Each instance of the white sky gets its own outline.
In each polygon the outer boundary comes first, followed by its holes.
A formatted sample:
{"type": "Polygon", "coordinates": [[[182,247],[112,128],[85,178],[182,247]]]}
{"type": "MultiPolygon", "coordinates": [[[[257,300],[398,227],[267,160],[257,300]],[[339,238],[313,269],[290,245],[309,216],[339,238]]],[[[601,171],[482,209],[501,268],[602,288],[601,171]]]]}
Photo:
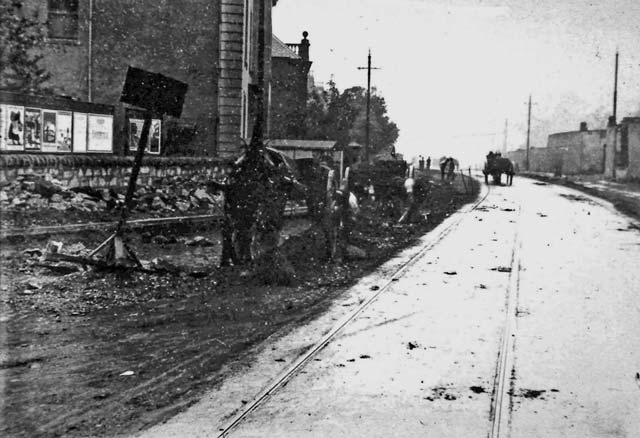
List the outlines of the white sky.
{"type": "Polygon", "coordinates": [[[484,0],[280,0],[273,13],[273,32],[285,42],[299,42],[303,30],[308,30],[313,74],[317,82],[328,82],[332,74],[340,90],[355,85],[366,86],[366,72],[356,69],[366,64],[367,50],[371,47],[374,65],[383,69],[373,72],[372,83],[386,99],[390,116],[401,129],[396,148],[409,157],[419,154],[437,156],[445,154],[457,156],[465,163],[478,163],[490,148],[502,148],[505,118],[509,119],[508,149],[515,149],[523,145],[526,137],[526,103],[529,93],[533,93],[532,146],[545,146],[548,133],[576,130],[579,122],[598,110],[611,112],[615,47],[620,49],[619,97],[618,108],[619,119],[640,111],[640,0],[484,0]]]}

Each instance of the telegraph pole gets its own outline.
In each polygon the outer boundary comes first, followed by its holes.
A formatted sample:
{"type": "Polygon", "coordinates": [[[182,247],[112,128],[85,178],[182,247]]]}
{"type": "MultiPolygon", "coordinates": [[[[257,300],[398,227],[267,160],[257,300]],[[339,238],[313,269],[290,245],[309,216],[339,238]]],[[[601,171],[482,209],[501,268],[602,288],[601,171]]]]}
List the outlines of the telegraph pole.
{"type": "Polygon", "coordinates": [[[618,85],[618,71],[619,55],[618,51],[616,51],[615,58],[615,70],[614,83],[613,106],[613,117],[614,123],[618,124],[617,123],[617,107],[618,85]]]}
{"type": "Polygon", "coordinates": [[[527,128],[526,151],[526,157],[525,166],[527,171],[531,170],[530,169],[530,161],[529,157],[530,151],[530,135],[531,113],[531,95],[529,95],[528,108],[528,117],[527,128]]]}
{"type": "Polygon", "coordinates": [[[609,125],[613,127],[613,144],[611,149],[612,159],[612,177],[615,181],[616,177],[617,153],[618,128],[617,130],[617,108],[618,86],[618,73],[619,55],[618,50],[616,50],[615,59],[614,87],[613,100],[613,114],[610,121],[609,125]]]}
{"type": "Polygon", "coordinates": [[[367,70],[367,87],[366,110],[365,140],[365,163],[369,165],[370,134],[370,110],[371,88],[371,71],[380,69],[376,67],[372,67],[372,61],[371,52],[369,49],[367,67],[358,67],[358,70],[367,70]]]}
{"type": "Polygon", "coordinates": [[[506,158],[507,151],[507,147],[508,127],[508,119],[505,119],[504,135],[503,146],[503,154],[506,158]]]}

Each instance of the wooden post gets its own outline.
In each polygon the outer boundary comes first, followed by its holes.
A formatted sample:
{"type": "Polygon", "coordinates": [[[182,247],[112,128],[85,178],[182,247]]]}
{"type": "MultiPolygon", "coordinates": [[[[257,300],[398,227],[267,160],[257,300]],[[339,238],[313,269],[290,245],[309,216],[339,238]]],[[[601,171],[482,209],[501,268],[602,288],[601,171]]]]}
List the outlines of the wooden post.
{"type": "Polygon", "coordinates": [[[529,156],[530,152],[530,136],[531,114],[531,95],[529,96],[528,107],[528,113],[527,128],[526,151],[526,157],[525,166],[527,171],[531,170],[530,169],[530,160],[529,156]]]}
{"type": "Polygon", "coordinates": [[[94,250],[91,253],[89,257],[92,257],[109,245],[106,256],[107,263],[111,263],[122,266],[126,266],[132,262],[139,267],[141,267],[140,261],[123,240],[122,233],[130,211],[133,206],[133,197],[135,193],[136,184],[149,135],[152,119],[152,113],[146,110],[141,136],[138,144],[123,206],[122,207],[120,218],[117,224],[115,232],[94,250]]]}
{"type": "Polygon", "coordinates": [[[148,142],[150,129],[152,120],[152,113],[149,111],[145,111],[144,122],[140,139],[138,144],[133,166],[132,169],[121,215],[116,231],[116,235],[120,233],[122,228],[125,223],[132,205],[133,197],[135,193],[136,185],[145,149],[148,142]]]}

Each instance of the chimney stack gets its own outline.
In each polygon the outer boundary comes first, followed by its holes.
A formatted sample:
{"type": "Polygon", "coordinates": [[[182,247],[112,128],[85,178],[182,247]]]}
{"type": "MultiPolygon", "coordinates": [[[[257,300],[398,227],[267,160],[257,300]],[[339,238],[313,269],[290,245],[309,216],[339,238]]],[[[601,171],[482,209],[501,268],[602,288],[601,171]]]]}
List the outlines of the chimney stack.
{"type": "Polygon", "coordinates": [[[580,123],[580,131],[583,132],[588,131],[588,127],[587,122],[584,121],[580,123]]]}
{"type": "Polygon", "coordinates": [[[303,37],[299,46],[299,56],[305,61],[309,61],[309,48],[310,44],[307,38],[309,32],[305,31],[302,33],[303,37]]]}

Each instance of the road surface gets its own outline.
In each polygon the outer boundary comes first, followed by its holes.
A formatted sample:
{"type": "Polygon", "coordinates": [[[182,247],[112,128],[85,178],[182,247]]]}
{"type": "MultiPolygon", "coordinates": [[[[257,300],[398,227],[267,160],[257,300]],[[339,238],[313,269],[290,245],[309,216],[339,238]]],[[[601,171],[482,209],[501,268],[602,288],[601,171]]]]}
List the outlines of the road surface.
{"type": "Polygon", "coordinates": [[[418,246],[405,251],[351,288],[335,306],[314,323],[271,340],[253,353],[244,365],[228,370],[225,382],[191,409],[164,424],[143,432],[140,437],[176,437],[180,436],[281,437],[640,437],[640,228],[605,202],[566,188],[516,178],[514,187],[492,187],[482,202],[455,215],[422,239],[418,246]]]}

